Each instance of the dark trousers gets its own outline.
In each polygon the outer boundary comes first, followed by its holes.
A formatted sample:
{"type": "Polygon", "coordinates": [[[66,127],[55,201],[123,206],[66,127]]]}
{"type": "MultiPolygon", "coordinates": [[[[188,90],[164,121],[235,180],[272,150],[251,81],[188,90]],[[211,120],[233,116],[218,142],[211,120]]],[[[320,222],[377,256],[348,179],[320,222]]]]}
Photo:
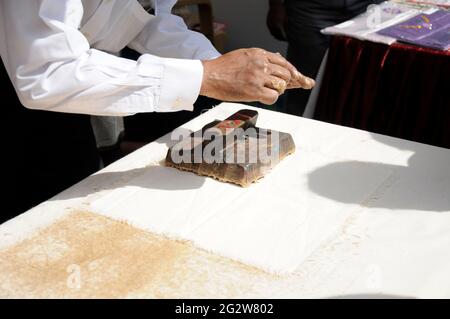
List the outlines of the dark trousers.
{"type": "Polygon", "coordinates": [[[2,202],[2,207],[0,211],[0,223],[8,220],[42,202],[47,200],[98,170],[100,166],[100,158],[98,154],[89,116],[30,110],[22,106],[16,94],[2,63],[0,63],[0,101],[3,114],[2,133],[3,142],[1,155],[3,164],[1,168],[3,173],[2,202]]]}
{"type": "MultiPolygon", "coordinates": [[[[288,21],[287,26],[287,33],[289,45],[287,57],[301,72],[310,77],[315,78],[320,67],[321,62],[329,45],[329,37],[321,34],[320,30],[327,27],[346,21],[365,11],[368,5],[383,2],[380,0],[286,0],[285,5],[286,5],[288,21]]],[[[310,95],[310,91],[302,90],[292,90],[288,92],[286,109],[289,114],[298,115],[302,115],[307,104],[310,95]]]]}

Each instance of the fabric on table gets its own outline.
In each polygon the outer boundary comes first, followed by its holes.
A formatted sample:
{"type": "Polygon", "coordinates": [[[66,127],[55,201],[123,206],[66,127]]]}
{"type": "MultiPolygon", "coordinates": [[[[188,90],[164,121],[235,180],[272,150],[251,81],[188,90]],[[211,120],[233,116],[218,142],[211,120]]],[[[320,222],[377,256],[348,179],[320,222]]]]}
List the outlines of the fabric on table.
{"type": "MultiPolygon", "coordinates": [[[[165,156],[169,145],[167,136],[149,144],[47,202],[0,226],[0,260],[5,256],[4,251],[13,248],[14,257],[1,264],[6,269],[16,266],[3,272],[0,294],[12,287],[14,295],[29,296],[27,292],[51,291],[52,296],[65,297],[53,283],[58,282],[66,288],[66,277],[46,279],[48,263],[63,267],[52,267],[51,272],[66,273],[66,267],[74,262],[72,256],[81,256],[87,251],[87,259],[77,259],[84,279],[100,286],[86,286],[79,293],[91,297],[106,287],[100,287],[104,281],[109,288],[129,277],[142,288],[135,291],[136,285],[126,285],[126,289],[107,293],[125,293],[129,297],[154,298],[148,284],[157,283],[157,292],[171,298],[203,298],[201,291],[212,290],[218,298],[234,297],[241,298],[327,298],[352,296],[356,298],[450,298],[450,187],[450,150],[439,148],[321,122],[260,109],[259,125],[293,133],[297,146],[297,158],[288,158],[250,192],[244,192],[241,188],[163,167],[159,163],[165,156]],[[221,264],[208,262],[211,258],[203,253],[191,255],[172,251],[169,246],[163,246],[164,258],[155,255],[154,263],[146,250],[147,244],[138,245],[129,257],[133,244],[147,236],[113,236],[97,223],[75,223],[66,218],[72,211],[89,210],[88,205],[104,198],[103,204],[113,206],[105,214],[148,230],[157,215],[159,223],[163,218],[178,227],[191,227],[198,218],[215,214],[219,208],[214,197],[232,205],[223,207],[222,217],[229,232],[213,232],[203,238],[241,252],[257,244],[260,236],[279,231],[279,224],[286,224],[292,232],[285,232],[281,240],[264,249],[246,251],[246,261],[264,252],[273,260],[287,251],[294,260],[301,254],[308,256],[291,275],[281,276],[270,282],[251,276],[243,276],[221,258],[211,257],[221,264]],[[374,193],[369,191],[378,177],[377,172],[394,172],[374,193]],[[130,266],[123,273],[114,261],[116,256],[130,266]],[[67,241],[75,232],[79,237],[80,228],[86,234],[81,241],[67,241]],[[275,254],[270,253],[290,235],[289,244],[275,254]],[[57,232],[43,237],[42,230],[48,226],[57,232]],[[237,241],[245,228],[250,231],[243,241],[237,241]],[[36,236],[41,239],[35,243],[21,240],[36,236]],[[240,213],[242,217],[234,230],[232,223],[240,213]],[[21,276],[27,274],[32,283],[46,283],[32,285],[21,276]],[[255,293],[247,294],[244,289],[250,286],[255,293]],[[286,180],[283,176],[287,169],[290,174],[286,180]],[[157,272],[148,272],[153,267],[159,267],[157,272]],[[134,195],[138,195],[140,202],[134,202],[134,195]],[[185,267],[178,267],[180,262],[186,262],[185,267]],[[92,239],[93,232],[100,241],[92,239]],[[191,289],[173,289],[173,286],[191,289]],[[258,214],[258,206],[264,211],[258,214]],[[262,193],[261,188],[271,191],[262,193]],[[239,285],[233,286],[237,278],[239,285]]],[[[193,131],[216,119],[222,119],[247,106],[225,103],[186,124],[183,128],[193,131]]]]}
{"type": "MultiPolygon", "coordinates": [[[[333,156],[304,147],[306,141],[318,138],[309,136],[308,129],[298,125],[298,118],[261,110],[258,122],[259,126],[291,133],[297,146],[296,153],[287,157],[258,182],[246,188],[162,166],[160,161],[166,158],[168,141],[160,140],[153,146],[152,155],[157,160],[141,170],[139,176],[130,180],[125,187],[116,188],[110,193],[92,203],[90,209],[97,213],[129,223],[139,228],[173,238],[192,241],[195,246],[274,273],[293,273],[309,255],[337,233],[352,213],[378,190],[392,173],[391,166],[376,166],[358,162],[352,163],[360,178],[344,189],[355,202],[350,205],[310,193],[308,175],[315,171],[333,164],[338,160],[333,156]]],[[[352,149],[345,138],[324,130],[320,137],[322,142],[333,149],[352,149]]],[[[222,108],[205,113],[205,117],[214,112],[217,119],[224,119],[246,105],[225,104],[231,109],[222,108]]],[[[200,129],[205,123],[196,127],[189,125],[190,130],[200,129]]],[[[339,178],[326,182],[339,184],[339,178]]]]}
{"type": "Polygon", "coordinates": [[[340,35],[352,37],[363,40],[369,40],[373,42],[385,43],[390,45],[396,41],[394,37],[384,36],[376,33],[376,31],[380,30],[405,20],[419,13],[419,11],[408,6],[391,2],[383,2],[382,4],[368,8],[368,10],[362,14],[352,19],[331,27],[326,28],[321,32],[328,35],[340,35]]]}
{"type": "Polygon", "coordinates": [[[395,38],[402,42],[409,43],[423,47],[427,47],[447,51],[450,47],[450,12],[443,10],[438,10],[430,14],[421,14],[405,21],[382,30],[378,31],[379,34],[395,38]]]}

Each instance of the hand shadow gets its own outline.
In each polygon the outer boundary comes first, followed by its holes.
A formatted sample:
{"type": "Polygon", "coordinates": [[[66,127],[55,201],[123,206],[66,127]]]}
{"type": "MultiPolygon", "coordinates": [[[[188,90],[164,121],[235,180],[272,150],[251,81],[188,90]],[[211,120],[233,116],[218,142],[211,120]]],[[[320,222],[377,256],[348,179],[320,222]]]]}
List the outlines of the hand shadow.
{"type": "Polygon", "coordinates": [[[450,154],[449,150],[416,143],[407,143],[403,140],[380,135],[373,133],[373,139],[401,150],[414,151],[413,155],[409,158],[407,166],[393,165],[374,162],[365,162],[349,161],[335,163],[319,168],[308,175],[308,184],[310,189],[321,196],[340,202],[364,206],[384,208],[396,210],[400,209],[439,212],[450,212],[450,154]],[[361,187],[367,186],[366,178],[370,172],[381,172],[391,172],[389,179],[374,192],[368,202],[361,202],[361,187]]]}
{"type": "Polygon", "coordinates": [[[206,177],[197,175],[193,173],[180,171],[174,168],[166,167],[163,165],[153,165],[146,167],[118,172],[101,172],[91,176],[79,184],[72,187],[50,200],[63,200],[75,198],[82,198],[104,190],[112,190],[128,186],[136,186],[141,188],[168,191],[199,189],[204,184],[206,177]]]}
{"type": "MultiPolygon", "coordinates": [[[[193,173],[181,171],[170,167],[165,167],[165,158],[158,163],[139,168],[116,172],[105,171],[101,171],[89,177],[78,184],[61,193],[54,198],[49,200],[64,200],[74,198],[81,198],[105,190],[112,190],[123,187],[130,186],[135,186],[147,189],[155,189],[169,191],[198,189],[205,183],[206,177],[197,175],[193,173]]],[[[174,140],[169,133],[153,143],[166,145],[169,148],[176,144],[179,140],[174,140]]],[[[189,135],[192,131],[182,128],[177,130],[176,138],[189,135]]]]}

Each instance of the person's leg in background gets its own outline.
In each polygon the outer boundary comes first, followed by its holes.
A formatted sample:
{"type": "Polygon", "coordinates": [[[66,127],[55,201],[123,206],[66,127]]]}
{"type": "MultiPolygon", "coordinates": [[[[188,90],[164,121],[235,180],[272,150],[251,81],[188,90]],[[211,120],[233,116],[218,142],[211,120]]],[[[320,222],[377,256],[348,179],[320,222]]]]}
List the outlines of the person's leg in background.
{"type": "MultiPolygon", "coordinates": [[[[328,47],[328,43],[323,43],[310,46],[303,46],[300,44],[289,44],[287,55],[287,59],[299,70],[305,75],[311,78],[315,79],[321,63],[328,47]]],[[[309,90],[296,89],[298,90],[288,90],[286,94],[286,104],[285,108],[287,114],[302,116],[309,100],[311,91],[309,90]]]]}
{"type": "MultiPolygon", "coordinates": [[[[289,44],[287,57],[302,73],[315,79],[323,58],[329,45],[330,38],[319,31],[325,28],[343,22],[365,11],[368,5],[383,2],[380,0],[310,0],[306,1],[298,0],[285,0],[285,6],[287,17],[286,33],[289,44]]],[[[294,115],[302,115],[308,102],[311,92],[307,90],[292,90],[287,93],[286,109],[287,113],[294,115]]]]}

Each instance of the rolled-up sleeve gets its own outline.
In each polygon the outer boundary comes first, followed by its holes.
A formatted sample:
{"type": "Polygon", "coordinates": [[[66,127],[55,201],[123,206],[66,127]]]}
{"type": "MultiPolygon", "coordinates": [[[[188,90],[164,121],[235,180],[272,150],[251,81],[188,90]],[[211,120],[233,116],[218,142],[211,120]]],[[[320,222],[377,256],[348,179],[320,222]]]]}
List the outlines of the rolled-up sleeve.
{"type": "Polygon", "coordinates": [[[196,100],[199,94],[203,78],[203,67],[200,60],[208,60],[216,58],[221,55],[214,47],[210,41],[202,34],[188,29],[182,18],[171,13],[175,0],[154,0],[156,16],[151,19],[140,33],[129,45],[129,47],[144,55],[144,59],[147,60],[145,56],[147,54],[166,57],[172,59],[165,59],[164,75],[162,84],[160,105],[170,106],[174,109],[183,108],[187,105],[192,104],[196,100]]]}
{"type": "Polygon", "coordinates": [[[127,115],[144,112],[190,110],[199,93],[203,72],[200,61],[185,59],[170,59],[145,54],[137,61],[122,58],[91,48],[86,38],[79,30],[83,12],[82,0],[2,0],[0,4],[0,32],[4,35],[1,47],[1,55],[17,93],[23,104],[28,108],[71,113],[80,113],[98,115],[127,115]]]}
{"type": "Polygon", "coordinates": [[[209,40],[203,34],[188,29],[182,18],[171,13],[173,6],[177,0],[155,0],[156,12],[156,16],[149,21],[144,29],[129,45],[132,48],[142,54],[147,53],[170,58],[208,60],[219,57],[221,54],[217,51],[209,40]]]}
{"type": "MultiPolygon", "coordinates": [[[[203,70],[202,63],[198,60],[186,60],[180,59],[166,58],[161,60],[163,73],[161,77],[160,87],[159,106],[158,111],[163,112],[168,112],[180,110],[192,110],[192,107],[199,95],[203,77],[203,70]]],[[[140,61],[145,65],[149,65],[150,67],[159,59],[151,55],[144,54],[140,57],[140,61]]]]}

